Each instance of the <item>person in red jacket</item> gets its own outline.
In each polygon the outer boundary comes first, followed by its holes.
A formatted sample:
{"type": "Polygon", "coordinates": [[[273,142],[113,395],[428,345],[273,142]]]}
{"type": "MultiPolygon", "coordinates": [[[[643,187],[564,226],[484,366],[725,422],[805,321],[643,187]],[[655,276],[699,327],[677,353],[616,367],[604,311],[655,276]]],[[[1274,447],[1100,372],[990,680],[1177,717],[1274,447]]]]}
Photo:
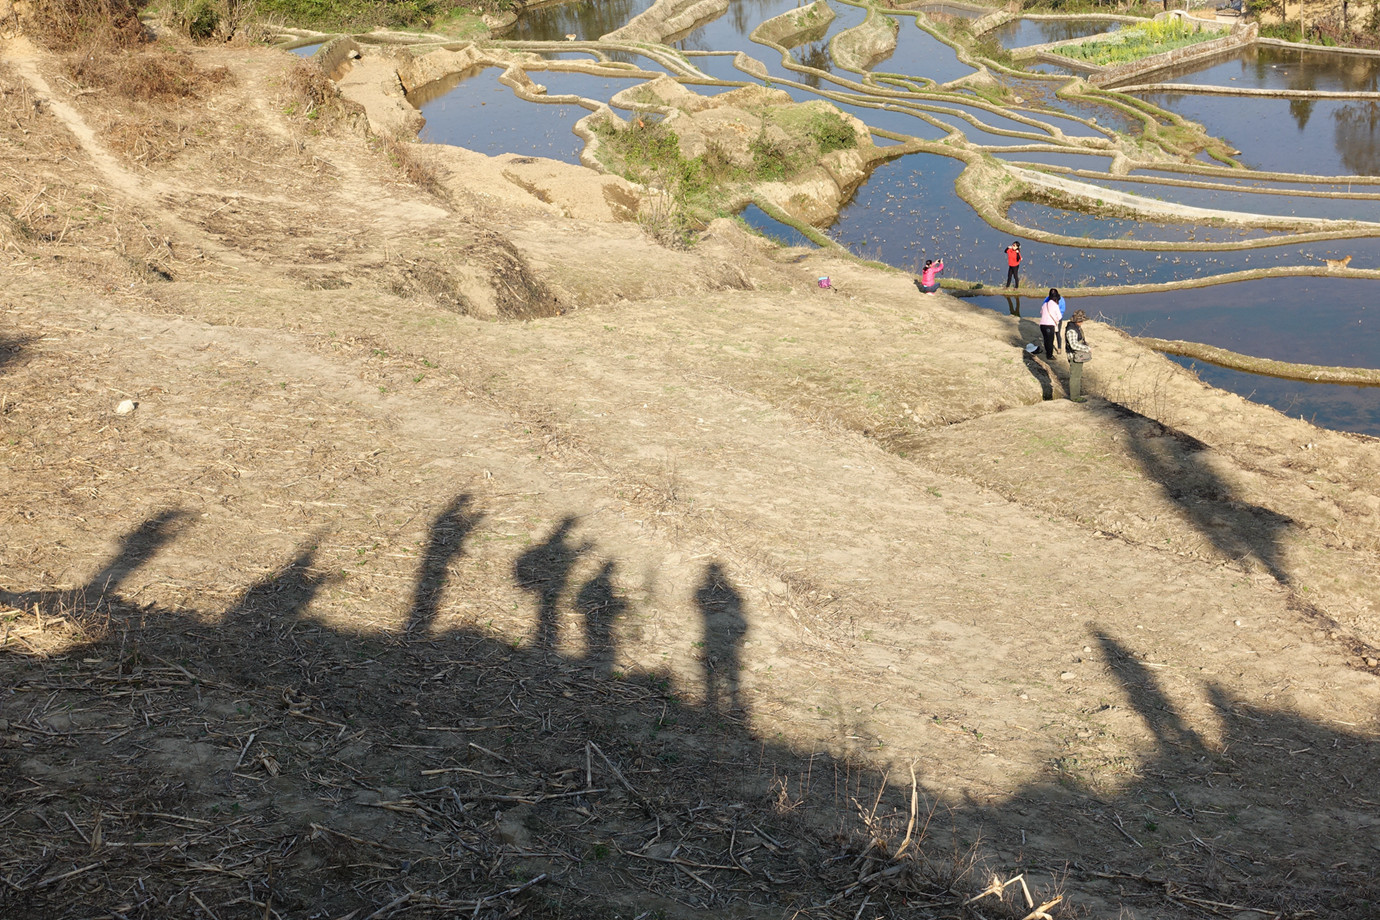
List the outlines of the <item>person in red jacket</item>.
{"type": "Polygon", "coordinates": [[[1019,241],[1014,241],[1005,249],[1008,265],[1005,287],[1014,287],[1019,288],[1019,269],[1022,259],[1019,241]]]}

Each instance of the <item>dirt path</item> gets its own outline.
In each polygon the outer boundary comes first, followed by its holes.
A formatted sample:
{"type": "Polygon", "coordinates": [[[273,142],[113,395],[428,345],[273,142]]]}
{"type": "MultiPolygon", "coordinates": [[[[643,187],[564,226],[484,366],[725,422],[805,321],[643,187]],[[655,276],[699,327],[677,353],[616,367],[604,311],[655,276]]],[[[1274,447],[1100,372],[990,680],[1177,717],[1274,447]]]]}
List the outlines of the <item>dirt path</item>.
{"type": "MultiPolygon", "coordinates": [[[[99,94],[64,97],[39,60],[6,58],[5,112],[20,128],[3,147],[5,289],[0,312],[0,425],[6,447],[3,516],[5,814],[16,829],[0,911],[155,910],[134,888],[136,839],[179,839],[187,858],[158,855],[149,876],[163,904],[196,916],[189,890],[223,917],[358,911],[527,908],[531,916],[928,916],[957,907],[937,878],[967,893],[1020,872],[1094,916],[1208,916],[1225,907],[1366,916],[1380,817],[1364,779],[1376,761],[1377,442],[1321,430],[1212,389],[1115,331],[1091,324],[1090,403],[1062,401],[1064,369],[1022,357],[1034,328],[942,297],[922,298],[909,278],[801,252],[776,253],[724,222],[690,252],[663,250],[606,203],[611,183],[578,168],[417,152],[447,191],[438,198],[406,182],[380,146],[348,128],[304,121],[285,96],[288,55],[238,47],[193,50],[199,66],[227,65],[235,77],[168,117],[202,131],[161,161],[123,160],[98,139],[119,103],[99,94]],[[911,764],[930,815],[919,864],[890,861],[905,831],[911,764]],[[493,323],[505,303],[538,297],[560,305],[564,315],[493,323]],[[220,858],[247,897],[204,868],[220,858]]],[[[1014,891],[986,917],[1027,913],[1014,891]]],[[[150,118],[155,140],[176,128],[150,118]]]]}

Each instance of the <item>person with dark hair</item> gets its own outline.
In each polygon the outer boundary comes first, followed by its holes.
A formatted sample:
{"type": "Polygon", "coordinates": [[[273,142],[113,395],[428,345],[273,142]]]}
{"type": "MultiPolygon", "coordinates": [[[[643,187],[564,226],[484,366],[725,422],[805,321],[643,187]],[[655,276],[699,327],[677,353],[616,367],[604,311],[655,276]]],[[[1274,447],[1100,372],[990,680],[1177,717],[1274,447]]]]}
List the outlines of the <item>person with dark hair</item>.
{"type": "Polygon", "coordinates": [[[1091,350],[1084,334],[1082,325],[1087,319],[1086,313],[1080,309],[1072,314],[1064,331],[1064,343],[1069,362],[1069,399],[1075,402],[1085,402],[1087,398],[1081,395],[1081,379],[1083,366],[1091,357],[1091,350]]]}
{"type": "Polygon", "coordinates": [[[1014,241],[1005,250],[1008,263],[1006,281],[1003,287],[1014,287],[1019,288],[1019,269],[1022,259],[1019,241],[1014,241]]]}
{"type": "Polygon", "coordinates": [[[1058,328],[1063,318],[1066,304],[1063,298],[1057,289],[1051,287],[1047,299],[1042,303],[1039,323],[1046,359],[1052,359],[1059,345],[1058,328]]]}
{"type": "Polygon", "coordinates": [[[937,261],[926,259],[921,275],[920,284],[921,291],[928,294],[937,292],[941,285],[935,276],[945,268],[942,258],[937,261]]]}

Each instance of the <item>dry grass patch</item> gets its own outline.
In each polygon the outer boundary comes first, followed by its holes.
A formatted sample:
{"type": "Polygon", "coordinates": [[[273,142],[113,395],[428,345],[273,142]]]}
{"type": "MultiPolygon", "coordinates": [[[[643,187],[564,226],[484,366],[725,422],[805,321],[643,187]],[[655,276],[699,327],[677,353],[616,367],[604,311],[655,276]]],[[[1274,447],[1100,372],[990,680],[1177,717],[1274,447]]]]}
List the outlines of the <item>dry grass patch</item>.
{"type": "Polygon", "coordinates": [[[64,52],[94,46],[115,49],[127,49],[146,43],[150,37],[148,31],[138,17],[138,7],[129,0],[32,0],[20,15],[20,22],[26,34],[53,51],[64,52]]]}
{"type": "Polygon", "coordinates": [[[367,125],[362,107],[344,98],[333,80],[316,65],[305,60],[296,60],[287,70],[284,80],[285,98],[283,102],[285,112],[291,117],[305,121],[322,131],[340,124],[352,128],[367,125]]]}

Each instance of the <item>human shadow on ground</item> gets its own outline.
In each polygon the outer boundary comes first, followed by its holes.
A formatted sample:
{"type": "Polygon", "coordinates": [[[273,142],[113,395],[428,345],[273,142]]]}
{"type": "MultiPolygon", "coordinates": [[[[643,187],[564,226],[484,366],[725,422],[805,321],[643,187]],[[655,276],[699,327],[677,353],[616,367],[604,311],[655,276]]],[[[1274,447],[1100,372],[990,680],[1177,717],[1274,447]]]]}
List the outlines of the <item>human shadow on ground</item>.
{"type": "Polygon", "coordinates": [[[1011,342],[1021,349],[1022,362],[1025,368],[1041,388],[1042,400],[1049,401],[1055,398],[1057,375],[1038,350],[1032,352],[1026,347],[1031,343],[1039,344],[1040,338],[1037,324],[1030,320],[1018,320],[1011,342]]]}
{"type": "Polygon", "coordinates": [[[1126,433],[1125,442],[1147,477],[1159,484],[1165,495],[1175,503],[1189,523],[1222,554],[1236,562],[1253,558],[1280,583],[1288,586],[1292,580],[1285,567],[1281,537],[1296,522],[1286,515],[1240,500],[1233,488],[1212,468],[1210,447],[1199,439],[1113,401],[1106,404],[1126,433]]]}
{"type": "Polygon", "coordinates": [[[482,520],[483,516],[471,510],[471,496],[462,494],[456,498],[434,518],[429,529],[429,539],[422,556],[422,569],[415,586],[408,622],[404,632],[426,635],[432,630],[440,598],[449,568],[453,561],[463,553],[464,542],[469,534],[482,520]]]}
{"type": "Polygon", "coordinates": [[[1380,843],[1380,807],[1359,779],[1370,774],[1380,750],[1375,738],[1342,723],[1324,724],[1288,712],[1282,699],[1272,709],[1240,698],[1210,678],[1196,688],[1211,701],[1212,715],[1195,726],[1161,681],[1173,673],[1154,663],[1153,647],[1139,648],[1098,626],[1092,631],[1108,670],[1120,686],[1121,696],[1086,714],[1081,740],[1075,735],[1054,765],[1059,786],[1025,790],[998,812],[1010,835],[1042,818],[1054,822],[1038,830],[1044,850],[1093,835],[1105,841],[1100,872],[1119,881],[1122,908],[1143,908],[1152,917],[1199,911],[1204,916],[1243,915],[1365,917],[1380,911],[1380,889],[1373,866],[1380,843]],[[1155,745],[1128,769],[1096,740],[1126,729],[1126,714],[1133,713],[1154,736],[1155,745]]]}
{"type": "Polygon", "coordinates": [[[552,650],[557,646],[559,627],[558,602],[565,590],[572,571],[579,557],[589,549],[588,545],[574,546],[568,542],[569,535],[577,523],[575,517],[566,517],[542,542],[523,553],[514,564],[514,576],[520,587],[536,595],[538,603],[535,643],[537,648],[552,650]]]}
{"type": "MultiPolygon", "coordinates": [[[[133,604],[111,591],[95,599],[52,589],[0,590],[7,640],[0,647],[0,810],[7,832],[0,864],[0,917],[199,917],[386,916],[409,905],[421,914],[482,917],[793,916],[826,918],[966,916],[964,902],[993,877],[1022,873],[1042,901],[1041,881],[1062,873],[1065,895],[1142,908],[1161,918],[1217,916],[1224,906],[1253,911],[1325,911],[1328,917],[1372,917],[1379,804],[1366,797],[1377,750],[1373,738],[1234,698],[1228,689],[1209,684],[1218,724],[1198,725],[1176,708],[1142,651],[1102,630],[1095,636],[1123,694],[1087,716],[1090,726],[1129,710],[1145,720],[1155,743],[1130,764],[1119,742],[1101,763],[1095,742],[1070,737],[1049,771],[1006,800],[940,802],[925,790],[951,781],[919,769],[917,797],[927,803],[907,857],[895,858],[912,809],[909,785],[884,782],[876,764],[803,749],[753,731],[752,701],[739,685],[750,605],[723,562],[709,561],[687,599],[703,620],[704,694],[680,685],[670,671],[611,665],[620,659],[617,624],[635,611],[616,586],[616,560],[606,559],[576,588],[574,557],[595,548],[572,515],[515,560],[510,573],[532,592],[536,619],[575,612],[585,624],[585,653],[566,653],[553,630],[524,643],[470,625],[442,627],[445,587],[467,563],[462,544],[484,515],[461,495],[433,517],[407,620],[392,631],[331,627],[314,608],[332,579],[316,562],[318,534],[221,612],[133,604]],[[77,630],[64,648],[41,652],[44,636],[23,613],[35,605],[77,630]],[[1091,838],[1100,841],[1095,865],[1068,862],[1091,838]]],[[[135,527],[103,569],[118,587],[166,546],[175,509],[135,527]]],[[[982,900],[984,918],[1022,918],[1031,910],[1015,889],[982,900]]]]}
{"type": "Polygon", "coordinates": [[[7,366],[16,361],[27,347],[34,339],[30,336],[16,336],[0,334],[0,373],[4,372],[7,366]]]}
{"type": "Polygon", "coordinates": [[[706,708],[716,712],[741,712],[745,709],[740,693],[740,649],[747,627],[742,598],[732,585],[720,563],[711,563],[706,569],[694,596],[703,622],[703,658],[706,708]]]}

